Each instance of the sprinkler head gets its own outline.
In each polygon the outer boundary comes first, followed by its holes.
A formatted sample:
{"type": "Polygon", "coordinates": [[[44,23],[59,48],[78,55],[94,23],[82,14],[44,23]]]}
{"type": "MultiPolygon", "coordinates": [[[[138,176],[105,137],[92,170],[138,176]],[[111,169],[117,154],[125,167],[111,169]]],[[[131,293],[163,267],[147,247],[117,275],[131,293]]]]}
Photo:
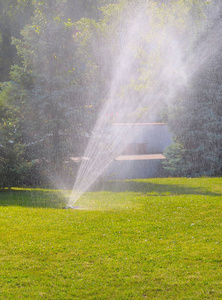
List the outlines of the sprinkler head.
{"type": "Polygon", "coordinates": [[[63,207],[63,209],[79,209],[79,206],[65,206],[67,207],[63,207]]]}

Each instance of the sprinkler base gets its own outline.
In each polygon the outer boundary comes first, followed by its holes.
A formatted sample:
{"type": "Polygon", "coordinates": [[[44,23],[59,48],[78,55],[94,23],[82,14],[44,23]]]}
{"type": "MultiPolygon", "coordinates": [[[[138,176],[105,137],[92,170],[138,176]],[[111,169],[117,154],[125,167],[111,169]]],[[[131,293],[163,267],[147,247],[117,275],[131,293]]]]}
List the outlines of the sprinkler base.
{"type": "Polygon", "coordinates": [[[63,207],[63,209],[80,209],[80,207],[78,206],[65,206],[67,207],[63,207]]]}

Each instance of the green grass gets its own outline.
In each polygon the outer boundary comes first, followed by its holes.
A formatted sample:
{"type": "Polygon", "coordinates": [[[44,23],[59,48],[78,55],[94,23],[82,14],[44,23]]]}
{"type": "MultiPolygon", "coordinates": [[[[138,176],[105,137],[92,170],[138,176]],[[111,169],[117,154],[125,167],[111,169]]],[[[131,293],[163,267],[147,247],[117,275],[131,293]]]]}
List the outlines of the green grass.
{"type": "Polygon", "coordinates": [[[222,299],[222,178],[170,179],[142,180],[110,182],[93,188],[104,191],[87,192],[77,204],[88,209],[82,210],[60,210],[66,204],[58,191],[34,189],[13,189],[0,192],[0,299],[143,299],[222,299]]]}

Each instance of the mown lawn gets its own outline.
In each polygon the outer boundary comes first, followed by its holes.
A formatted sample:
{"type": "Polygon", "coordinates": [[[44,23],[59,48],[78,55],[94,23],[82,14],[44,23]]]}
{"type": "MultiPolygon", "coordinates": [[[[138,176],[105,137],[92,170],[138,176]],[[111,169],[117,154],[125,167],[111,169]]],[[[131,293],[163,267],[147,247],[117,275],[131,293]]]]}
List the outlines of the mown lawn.
{"type": "Polygon", "coordinates": [[[0,299],[130,299],[222,299],[222,178],[176,179],[168,179],[157,179],[111,182],[95,187],[104,190],[86,193],[76,204],[87,209],[77,210],[60,209],[66,204],[58,191],[34,189],[17,189],[0,191],[0,299]]]}

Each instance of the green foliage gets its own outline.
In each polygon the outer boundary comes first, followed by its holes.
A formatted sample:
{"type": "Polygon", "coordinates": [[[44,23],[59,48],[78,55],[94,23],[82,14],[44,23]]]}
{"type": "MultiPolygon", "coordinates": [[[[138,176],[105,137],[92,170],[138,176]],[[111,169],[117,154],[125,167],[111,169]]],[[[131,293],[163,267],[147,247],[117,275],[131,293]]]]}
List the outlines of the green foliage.
{"type": "Polygon", "coordinates": [[[30,174],[29,172],[31,167],[29,163],[25,160],[24,155],[24,146],[21,142],[21,136],[19,130],[19,126],[18,122],[14,119],[9,118],[0,124],[0,130],[1,134],[0,136],[1,140],[0,149],[0,175],[1,179],[0,186],[3,187],[17,186],[26,184],[28,180],[30,174]]]}
{"type": "Polygon", "coordinates": [[[2,114],[0,120],[0,152],[1,162],[0,166],[1,182],[1,186],[25,185],[35,183],[31,180],[30,174],[33,168],[33,164],[26,158],[26,150],[27,136],[25,126],[27,117],[26,114],[26,100],[29,93],[28,88],[31,84],[29,76],[25,73],[23,69],[15,66],[11,74],[12,80],[1,85],[2,91],[0,94],[0,101],[2,110],[2,114]]]}
{"type": "Polygon", "coordinates": [[[30,18],[33,12],[32,0],[0,0],[0,82],[3,82],[9,79],[9,74],[11,66],[14,62],[18,60],[18,58],[15,47],[11,43],[13,37],[20,37],[20,31],[26,24],[30,22],[30,18]]]}
{"type": "MultiPolygon", "coordinates": [[[[207,17],[205,6],[210,6],[209,1],[189,0],[161,1],[91,0],[83,1],[59,0],[29,1],[8,0],[0,2],[0,68],[1,74],[0,81],[11,80],[1,85],[0,100],[0,178],[5,178],[3,186],[24,183],[41,183],[47,175],[60,173],[60,177],[65,177],[66,173],[73,174],[73,166],[70,162],[70,156],[81,156],[101,108],[101,103],[106,102],[118,58],[129,35],[129,29],[135,20],[135,16],[142,15],[149,21],[149,26],[141,33],[142,47],[131,43],[132,52],[135,51],[134,64],[131,71],[132,75],[127,82],[122,81],[117,94],[125,101],[134,98],[147,100],[143,107],[128,116],[129,121],[137,119],[144,121],[150,120],[161,106],[168,114],[167,118],[175,137],[175,143],[166,152],[168,159],[164,167],[172,175],[186,175],[221,174],[221,88],[220,81],[221,56],[216,56],[200,69],[199,73],[193,75],[190,95],[180,95],[173,108],[169,107],[165,96],[171,92],[170,85],[165,84],[159,79],[163,73],[168,71],[163,68],[168,63],[162,53],[166,50],[165,45],[169,45],[168,31],[173,32],[177,41],[187,40],[186,53],[187,58],[201,40],[197,39],[197,33],[204,29],[200,26],[203,19],[207,17]],[[158,91],[158,106],[152,103],[153,99],[148,99],[147,94],[155,95],[158,91]]],[[[178,70],[173,70],[175,81],[170,80],[172,85],[179,84],[180,78],[178,70]]],[[[216,20],[207,34],[214,33],[213,29],[216,23],[216,20]]],[[[203,33],[202,40],[206,39],[203,33]]]]}
{"type": "Polygon", "coordinates": [[[115,182],[120,190],[84,194],[78,205],[84,205],[88,210],[70,210],[54,209],[59,207],[57,191],[26,189],[15,189],[0,192],[0,231],[3,233],[0,240],[1,256],[2,260],[0,270],[1,282],[0,299],[7,299],[103,299],[204,299],[221,299],[221,245],[222,241],[221,226],[221,178],[215,178],[181,179],[157,179],[115,182]]]}
{"type": "MultiPolygon", "coordinates": [[[[180,75],[181,70],[173,64],[173,58],[168,53],[179,52],[181,44],[186,40],[186,51],[189,52],[194,37],[200,29],[199,24],[205,18],[204,11],[205,4],[199,1],[125,1],[121,0],[114,4],[107,5],[102,8],[103,17],[99,24],[100,35],[103,40],[103,49],[105,50],[107,62],[100,67],[105,70],[107,81],[105,86],[112,86],[113,75],[118,68],[118,59],[124,51],[125,47],[129,47],[129,52],[125,51],[125,56],[129,55],[130,57],[126,63],[126,72],[129,72],[128,76],[124,74],[127,79],[121,83],[116,96],[121,98],[121,101],[129,101],[132,106],[132,101],[126,99],[142,99],[146,98],[146,102],[144,108],[148,107],[146,115],[141,120],[152,120],[162,113],[159,107],[166,107],[168,98],[166,97],[177,84],[180,85],[180,75]],[[139,38],[133,36],[135,28],[143,23],[138,34],[139,38]]],[[[140,115],[136,111],[134,115],[140,115]]],[[[126,57],[121,57],[122,61],[126,57]]]]}
{"type": "Polygon", "coordinates": [[[90,89],[90,81],[94,73],[93,63],[82,58],[81,44],[77,39],[77,32],[76,27],[70,19],[65,19],[62,14],[58,14],[63,5],[63,1],[36,2],[34,14],[31,25],[26,25],[21,33],[24,39],[12,39],[16,48],[22,64],[13,66],[10,75],[11,81],[2,85],[1,97],[12,111],[19,125],[17,130],[21,136],[20,143],[24,150],[24,157],[29,161],[39,161],[45,171],[42,173],[55,174],[59,173],[62,178],[66,169],[65,161],[71,156],[80,155],[85,144],[87,132],[89,133],[95,120],[95,106],[96,100],[88,102],[88,96],[94,88],[90,89]]]}
{"type": "Polygon", "coordinates": [[[175,148],[177,144],[171,146],[166,153],[168,160],[164,165],[169,172],[169,174],[180,175],[183,169],[183,175],[190,175],[194,176],[205,175],[222,175],[222,112],[221,101],[222,97],[221,80],[222,80],[221,73],[222,61],[221,50],[217,48],[218,40],[215,40],[215,35],[220,32],[221,20],[216,20],[215,24],[209,28],[205,35],[198,40],[199,46],[197,51],[201,52],[205,51],[205,40],[211,39],[212,49],[209,51],[215,51],[214,55],[207,51],[208,59],[197,70],[190,80],[189,85],[189,92],[184,92],[181,96],[180,101],[173,104],[178,108],[172,107],[169,119],[169,124],[175,136],[175,142],[182,144],[180,156],[178,153],[179,148],[175,153],[175,148]],[[170,172],[173,163],[175,163],[174,172],[170,172]],[[180,158],[178,162],[178,154],[180,158]]]}
{"type": "Polygon", "coordinates": [[[165,153],[164,153],[167,158],[167,160],[162,163],[163,166],[167,174],[169,174],[172,176],[185,176],[186,174],[186,170],[185,172],[186,165],[184,161],[183,160],[183,156],[186,150],[184,148],[181,144],[177,143],[173,143],[168,147],[166,148],[165,153]]]}

